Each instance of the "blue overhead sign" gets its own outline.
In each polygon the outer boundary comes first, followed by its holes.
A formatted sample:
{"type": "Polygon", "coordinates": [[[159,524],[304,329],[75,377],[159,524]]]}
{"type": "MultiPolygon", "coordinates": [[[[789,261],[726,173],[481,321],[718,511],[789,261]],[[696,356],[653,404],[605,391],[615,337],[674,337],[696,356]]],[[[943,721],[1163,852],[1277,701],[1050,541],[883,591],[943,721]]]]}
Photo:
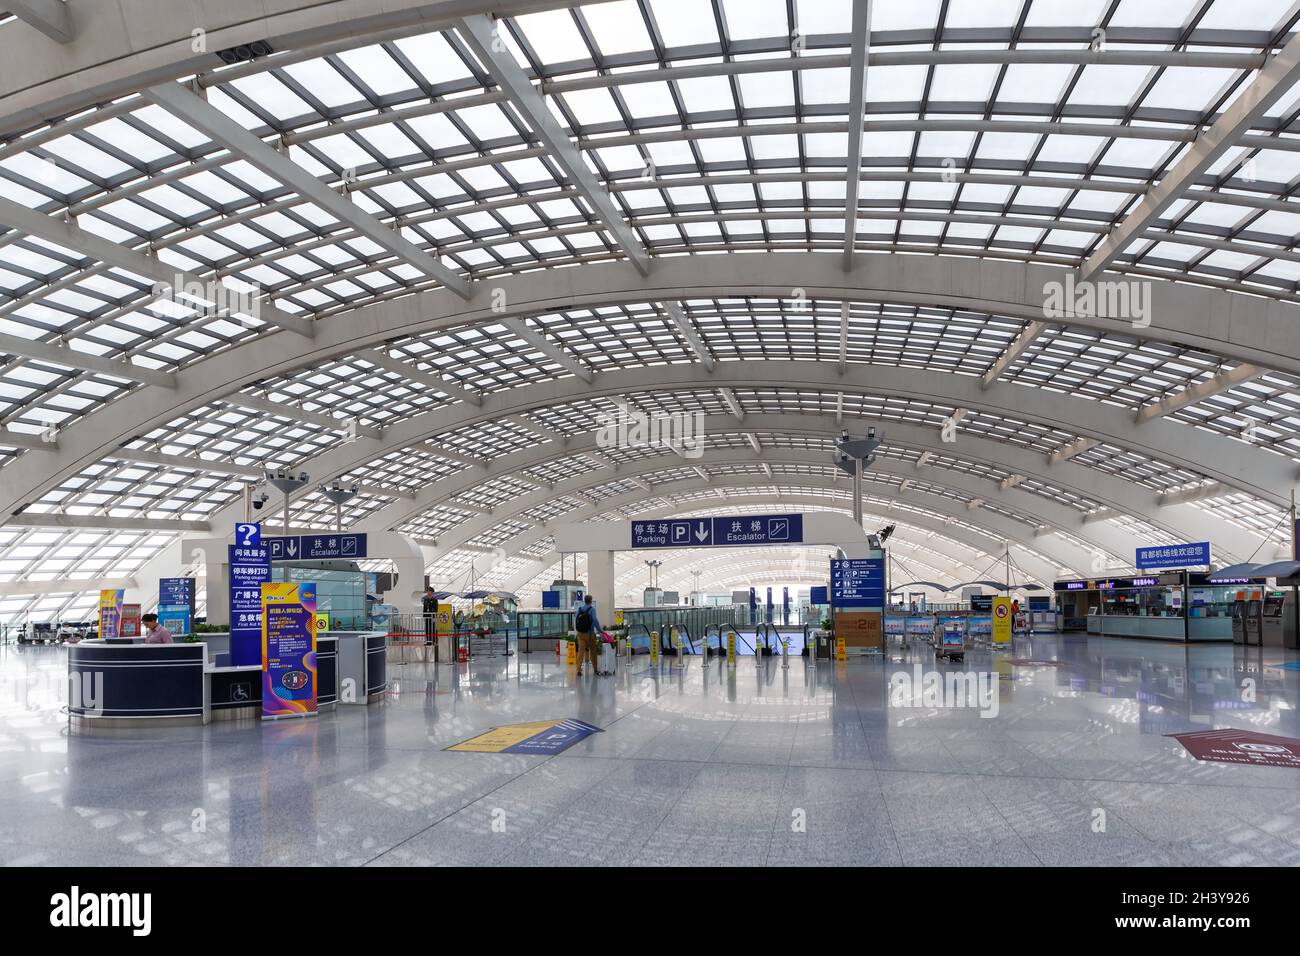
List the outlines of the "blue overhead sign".
{"type": "Polygon", "coordinates": [[[246,548],[255,548],[261,546],[261,528],[260,523],[236,523],[234,539],[236,545],[246,548]]]}
{"type": "Polygon", "coordinates": [[[353,534],[322,533],[297,536],[265,536],[262,540],[272,561],[350,559],[367,557],[367,534],[353,534]]]}
{"type": "Polygon", "coordinates": [[[784,514],[780,515],[756,515],[650,521],[635,521],[631,523],[631,548],[672,548],[782,544],[802,543],[803,539],[802,514],[784,514]]]}
{"type": "Polygon", "coordinates": [[[834,607],[845,608],[880,608],[884,606],[884,593],[885,563],[883,558],[860,558],[856,559],[836,559],[831,561],[831,602],[834,607]]]}
{"type": "Polygon", "coordinates": [[[1136,549],[1136,566],[1139,570],[1173,568],[1181,569],[1200,566],[1208,566],[1211,562],[1210,542],[1193,543],[1142,548],[1136,549]]]}

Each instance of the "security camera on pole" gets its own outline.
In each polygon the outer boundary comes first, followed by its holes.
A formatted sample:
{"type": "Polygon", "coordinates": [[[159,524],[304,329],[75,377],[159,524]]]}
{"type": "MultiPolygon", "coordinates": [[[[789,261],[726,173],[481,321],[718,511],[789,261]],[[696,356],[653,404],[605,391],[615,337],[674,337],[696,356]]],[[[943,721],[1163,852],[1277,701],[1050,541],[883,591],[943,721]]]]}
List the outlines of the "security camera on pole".
{"type": "Polygon", "coordinates": [[[292,492],[306,485],[310,479],[306,472],[300,472],[296,475],[287,469],[266,470],[266,482],[281,491],[284,496],[283,525],[283,533],[286,538],[290,533],[290,522],[289,500],[292,492]]]}
{"type": "Polygon", "coordinates": [[[848,430],[844,429],[833,453],[833,461],[841,470],[853,478],[853,515],[855,523],[861,528],[863,517],[863,490],[862,475],[866,466],[874,463],[874,453],[881,443],[876,437],[876,428],[872,426],[867,429],[866,437],[859,439],[851,438],[848,430]]]}
{"type": "Polygon", "coordinates": [[[336,531],[341,534],[343,530],[341,506],[359,493],[359,488],[357,484],[345,485],[337,479],[329,485],[322,485],[319,489],[320,493],[335,505],[336,531]]]}

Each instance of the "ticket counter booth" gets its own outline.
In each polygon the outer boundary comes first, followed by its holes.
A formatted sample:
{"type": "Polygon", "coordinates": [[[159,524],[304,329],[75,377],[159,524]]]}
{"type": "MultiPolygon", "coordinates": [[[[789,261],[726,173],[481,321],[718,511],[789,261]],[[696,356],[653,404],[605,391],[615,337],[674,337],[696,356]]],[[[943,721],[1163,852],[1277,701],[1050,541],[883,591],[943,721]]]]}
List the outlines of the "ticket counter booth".
{"type": "Polygon", "coordinates": [[[1231,642],[1233,638],[1231,601],[1228,596],[1229,587],[1211,588],[1206,574],[1181,570],[1162,572],[1151,576],[1055,582],[1059,610],[1063,609],[1065,619],[1085,608],[1087,633],[1103,636],[1140,638],[1182,642],[1217,641],[1231,642]]]}

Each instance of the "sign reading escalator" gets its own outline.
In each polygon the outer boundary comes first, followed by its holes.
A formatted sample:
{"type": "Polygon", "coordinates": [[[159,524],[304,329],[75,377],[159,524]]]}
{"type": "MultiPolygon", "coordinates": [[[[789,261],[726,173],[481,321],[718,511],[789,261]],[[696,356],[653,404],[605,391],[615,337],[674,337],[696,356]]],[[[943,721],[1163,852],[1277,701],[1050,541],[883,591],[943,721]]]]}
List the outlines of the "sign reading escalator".
{"type": "Polygon", "coordinates": [[[803,542],[803,514],[782,514],[778,515],[755,515],[631,522],[631,548],[689,548],[723,546],[745,546],[775,544],[797,544],[803,542]]]}

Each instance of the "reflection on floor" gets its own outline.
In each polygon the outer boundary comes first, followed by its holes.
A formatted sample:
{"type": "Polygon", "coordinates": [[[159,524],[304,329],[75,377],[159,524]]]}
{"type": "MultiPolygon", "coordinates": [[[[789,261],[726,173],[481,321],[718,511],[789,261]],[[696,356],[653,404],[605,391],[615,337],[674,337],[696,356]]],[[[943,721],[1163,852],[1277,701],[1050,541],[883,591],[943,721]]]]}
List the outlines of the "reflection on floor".
{"type": "Polygon", "coordinates": [[[885,659],[808,667],[804,659],[743,659],[731,674],[719,660],[664,661],[657,675],[641,657],[613,678],[577,677],[548,653],[480,660],[461,666],[399,665],[389,701],[379,706],[345,708],[310,721],[152,729],[93,736],[71,736],[61,712],[66,665],[61,647],[0,647],[0,863],[85,865],[360,864],[701,864],[1095,864],[1300,864],[1300,770],[1197,762],[1167,733],[1215,727],[1245,727],[1300,738],[1300,671],[1278,665],[1297,661],[1297,652],[1050,635],[1018,640],[1011,654],[977,651],[940,671],[991,673],[997,690],[996,716],[982,717],[980,708],[891,707],[890,679],[936,666],[928,646],[893,647],[885,659]],[[496,725],[574,717],[605,728],[556,756],[445,752],[444,748],[496,725]],[[1012,664],[1012,660],[1064,661],[1066,665],[1012,664]]]}

